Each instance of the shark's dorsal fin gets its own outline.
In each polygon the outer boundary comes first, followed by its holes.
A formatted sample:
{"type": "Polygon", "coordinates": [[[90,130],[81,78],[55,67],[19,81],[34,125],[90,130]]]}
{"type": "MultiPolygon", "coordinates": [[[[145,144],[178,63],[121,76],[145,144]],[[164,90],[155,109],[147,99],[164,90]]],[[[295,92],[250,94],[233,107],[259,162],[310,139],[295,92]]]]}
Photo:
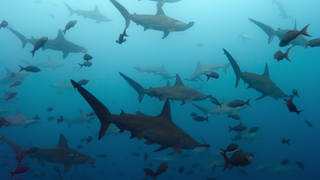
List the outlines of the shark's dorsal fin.
{"type": "Polygon", "coordinates": [[[59,40],[65,40],[64,36],[61,30],[59,28],[58,33],[58,34],[56,38],[54,39],[59,40]]]}
{"type": "Polygon", "coordinates": [[[176,81],[175,86],[184,86],[184,85],[179,75],[177,73],[176,76],[176,81]]]}
{"type": "Polygon", "coordinates": [[[126,114],[121,108],[121,114],[119,115],[123,115],[126,114]]]}
{"type": "Polygon", "coordinates": [[[168,79],[167,82],[166,87],[172,86],[171,85],[169,80],[168,79]]]}
{"type": "Polygon", "coordinates": [[[224,98],[223,96],[224,104],[227,103],[228,103],[228,102],[225,97],[224,98]]]}
{"type": "Polygon", "coordinates": [[[297,30],[297,26],[296,19],[295,20],[294,30],[297,30]]]}
{"type": "Polygon", "coordinates": [[[68,148],[67,141],[63,134],[60,134],[59,144],[55,147],[59,147],[68,148]]]}
{"type": "Polygon", "coordinates": [[[197,66],[198,69],[201,65],[201,61],[199,59],[197,66]]]}
{"type": "Polygon", "coordinates": [[[82,115],[84,114],[82,110],[79,108],[79,112],[81,116],[82,115]]]}
{"type": "Polygon", "coordinates": [[[265,66],[265,72],[264,70],[263,76],[265,76],[269,77],[269,70],[267,62],[265,66]]]}
{"type": "Polygon", "coordinates": [[[171,114],[170,105],[169,99],[166,99],[165,103],[163,107],[162,111],[158,117],[160,117],[169,122],[172,122],[171,114]]]}
{"type": "Polygon", "coordinates": [[[17,110],[16,116],[17,115],[22,115],[21,111],[18,109],[17,110]]]}
{"type": "Polygon", "coordinates": [[[12,71],[10,69],[6,68],[5,68],[7,75],[11,75],[12,71]]]}
{"type": "Polygon", "coordinates": [[[99,12],[98,6],[96,5],[95,4],[95,9],[92,11],[96,12],[99,12]]]}
{"type": "Polygon", "coordinates": [[[158,2],[157,5],[157,14],[155,15],[165,15],[165,14],[160,4],[158,2]]]}

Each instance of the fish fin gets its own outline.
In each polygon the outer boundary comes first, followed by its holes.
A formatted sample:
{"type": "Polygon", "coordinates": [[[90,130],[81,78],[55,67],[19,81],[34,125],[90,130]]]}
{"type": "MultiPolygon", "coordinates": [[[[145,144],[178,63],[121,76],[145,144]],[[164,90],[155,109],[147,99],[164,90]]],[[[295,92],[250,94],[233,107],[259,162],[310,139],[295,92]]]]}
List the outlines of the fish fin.
{"type": "Polygon", "coordinates": [[[120,3],[115,0],[110,0],[111,3],[115,6],[125,19],[126,20],[125,24],[126,22],[126,27],[124,28],[128,28],[130,24],[131,19],[130,16],[131,16],[127,9],[120,4],[120,3]]]}
{"type": "Polygon", "coordinates": [[[166,30],[162,31],[164,32],[164,34],[162,38],[163,39],[167,37],[169,35],[170,31],[166,30]]]}
{"type": "Polygon", "coordinates": [[[266,62],[265,69],[263,75],[264,76],[268,76],[266,77],[270,78],[269,75],[269,68],[267,63],[266,62]]]}
{"type": "Polygon", "coordinates": [[[157,116],[163,118],[163,120],[165,120],[169,122],[172,122],[173,123],[171,116],[170,103],[168,99],[166,100],[161,113],[157,116]]]}
{"type": "Polygon", "coordinates": [[[171,85],[169,80],[167,80],[167,82],[166,87],[170,87],[171,85]]]}
{"type": "Polygon", "coordinates": [[[170,146],[175,153],[180,154],[181,154],[181,145],[179,144],[175,144],[170,146]]]}
{"type": "Polygon", "coordinates": [[[176,82],[174,86],[184,86],[184,85],[179,75],[177,73],[176,76],[176,82]]]}
{"type": "Polygon", "coordinates": [[[68,56],[69,52],[63,51],[63,59],[64,59],[68,56]]]}
{"type": "Polygon", "coordinates": [[[69,164],[65,164],[64,173],[68,172],[71,168],[73,164],[71,163],[69,164]]]}
{"type": "Polygon", "coordinates": [[[59,147],[68,148],[67,141],[63,134],[60,134],[59,144],[55,147],[59,147]]]}
{"type": "Polygon", "coordinates": [[[126,76],[120,72],[119,73],[130,85],[132,87],[138,92],[139,96],[139,104],[142,101],[145,93],[145,90],[141,85],[130,78],[126,76]]]}
{"type": "Polygon", "coordinates": [[[193,103],[192,104],[192,105],[199,109],[201,111],[206,114],[209,114],[208,109],[204,108],[193,103]]]}
{"type": "Polygon", "coordinates": [[[84,114],[82,110],[79,108],[79,112],[81,116],[82,115],[84,114]]]}
{"type": "Polygon", "coordinates": [[[224,154],[220,152],[220,154],[224,157],[225,163],[224,169],[221,171],[223,171],[228,167],[230,162],[229,163],[229,158],[224,154]]]}
{"type": "Polygon", "coordinates": [[[70,13],[69,18],[74,12],[74,10],[64,2],[65,6],[66,6],[70,13]]]}
{"type": "Polygon", "coordinates": [[[235,60],[229,53],[229,52],[224,49],[223,50],[224,52],[231,64],[234,70],[236,77],[236,83],[235,87],[237,87],[239,83],[240,79],[242,73],[239,66],[235,60]]]}
{"type": "Polygon", "coordinates": [[[93,11],[95,12],[99,12],[98,6],[96,4],[95,7],[93,11]]]}
{"type": "Polygon", "coordinates": [[[259,100],[267,96],[267,94],[263,94],[258,98],[254,100],[259,100]]]}
{"type": "Polygon", "coordinates": [[[300,32],[302,34],[306,36],[307,36],[311,37],[312,36],[308,34],[307,29],[310,24],[309,24],[303,28],[300,32]]]}
{"type": "Polygon", "coordinates": [[[164,15],[165,17],[165,14],[160,4],[158,2],[157,4],[157,11],[156,15],[164,15]]]}
{"type": "Polygon", "coordinates": [[[58,34],[56,38],[54,39],[59,40],[65,40],[64,36],[62,32],[63,31],[59,29],[58,32],[58,34]]]}
{"type": "Polygon", "coordinates": [[[169,147],[169,145],[160,145],[162,146],[153,152],[156,152],[161,151],[169,147]]]}

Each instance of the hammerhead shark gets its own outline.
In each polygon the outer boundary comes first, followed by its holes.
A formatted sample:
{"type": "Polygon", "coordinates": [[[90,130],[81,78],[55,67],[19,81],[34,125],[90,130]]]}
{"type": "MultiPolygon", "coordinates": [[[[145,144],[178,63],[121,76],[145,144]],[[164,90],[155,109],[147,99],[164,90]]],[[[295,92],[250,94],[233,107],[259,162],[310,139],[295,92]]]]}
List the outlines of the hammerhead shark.
{"type": "Polygon", "coordinates": [[[222,104],[220,108],[220,106],[213,108],[209,110],[205,108],[200,106],[193,103],[191,104],[194,106],[202,112],[209,117],[211,113],[212,114],[214,115],[231,114],[236,114],[237,112],[242,110],[246,108],[248,106],[240,106],[235,108],[227,106],[228,102],[226,99],[227,98],[224,98],[224,102],[222,104]]]}
{"type": "Polygon", "coordinates": [[[185,78],[185,80],[198,82],[198,79],[203,82],[203,79],[202,81],[201,76],[205,74],[205,73],[209,73],[214,70],[223,69],[224,72],[227,73],[227,69],[230,65],[230,63],[227,63],[223,65],[215,64],[211,64],[201,65],[201,61],[199,59],[196,70],[194,72],[189,79],[185,78]]]}
{"type": "Polygon", "coordinates": [[[146,15],[130,14],[127,9],[115,0],[110,0],[112,4],[116,7],[125,19],[126,21],[126,27],[124,28],[128,28],[131,20],[137,24],[143,26],[144,30],[151,29],[165,32],[162,38],[162,39],[166,38],[169,34],[170,32],[179,31],[183,31],[188,29],[194,25],[194,21],[187,24],[178,20],[174,19],[170,17],[166,16],[159,3],[157,3],[157,14],[155,15],[146,15]]]}
{"type": "Polygon", "coordinates": [[[168,72],[164,67],[164,65],[161,66],[163,67],[149,67],[144,69],[139,67],[133,67],[140,72],[140,74],[141,76],[143,72],[154,73],[154,75],[159,75],[163,77],[161,80],[163,79],[167,79],[174,78],[174,76],[171,76],[168,72]]]}
{"type": "Polygon", "coordinates": [[[27,127],[29,125],[28,122],[29,121],[33,119],[28,117],[27,117],[23,115],[22,114],[20,110],[18,108],[17,111],[16,115],[8,117],[5,117],[6,121],[8,121],[12,126],[27,127]]]}
{"type": "Polygon", "coordinates": [[[4,76],[4,77],[0,79],[0,85],[4,86],[10,83],[16,82],[17,81],[24,80],[24,78],[30,73],[25,71],[17,72],[13,72],[7,68],[5,68],[6,72],[6,76],[4,76]]]}
{"type": "Polygon", "coordinates": [[[86,113],[85,115],[81,109],[79,109],[80,115],[70,120],[66,119],[64,120],[68,125],[69,129],[71,126],[71,124],[78,124],[91,123],[91,121],[96,117],[94,116],[87,116],[86,113]]]}
{"type": "Polygon", "coordinates": [[[200,92],[192,89],[185,86],[184,85],[179,75],[177,73],[176,77],[176,81],[175,85],[171,86],[159,87],[152,88],[151,86],[149,89],[145,89],[139,84],[130,78],[126,76],[120,72],[120,75],[138,92],[139,96],[139,103],[141,102],[145,94],[149,95],[151,97],[156,97],[160,100],[168,99],[173,100],[181,100],[183,105],[191,101],[200,101],[212,97],[212,95],[207,95],[200,92]]]}
{"type": "Polygon", "coordinates": [[[269,75],[269,71],[268,64],[266,64],[264,73],[261,75],[256,74],[247,72],[241,72],[240,68],[237,63],[234,59],[229,53],[229,52],[224,49],[223,50],[225,54],[229,60],[234,70],[236,77],[236,83],[235,87],[237,87],[240,80],[240,78],[246,83],[248,84],[248,88],[252,88],[256,90],[261,93],[262,93],[262,96],[256,99],[257,100],[261,99],[267,96],[270,96],[277,100],[280,98],[289,97],[288,95],[284,94],[284,92],[270,79],[269,75]]]}
{"type": "Polygon", "coordinates": [[[65,66],[64,65],[53,60],[52,60],[50,56],[48,56],[47,60],[45,60],[34,62],[30,62],[20,59],[20,61],[24,62],[26,65],[31,66],[35,66],[41,68],[50,68],[54,70],[55,69],[61,67],[65,66]]]}
{"type": "Polygon", "coordinates": [[[288,15],[282,3],[281,3],[277,0],[273,0],[273,3],[277,3],[275,4],[277,5],[280,12],[280,15],[278,16],[282,16],[283,19],[287,19],[292,17],[290,16],[288,16],[288,15]]]}
{"type": "MultiPolygon", "coordinates": [[[[259,27],[269,36],[268,43],[272,42],[272,41],[275,35],[276,36],[280,39],[282,39],[282,37],[288,32],[292,30],[288,29],[281,29],[275,30],[269,26],[253,19],[250,18],[248,19],[259,27]]],[[[299,35],[299,36],[291,41],[290,44],[295,45],[301,46],[305,47],[308,42],[307,38],[306,40],[302,35],[299,35]]],[[[297,30],[297,26],[295,21],[294,31],[295,30],[297,30]]]]}
{"type": "Polygon", "coordinates": [[[166,100],[164,105],[162,111],[159,116],[154,116],[131,114],[127,114],[122,110],[121,115],[111,114],[107,107],[106,107],[95,97],[89,92],[77,83],[71,79],[71,82],[73,85],[93,109],[95,113],[99,119],[101,124],[99,135],[100,140],[104,135],[111,123],[115,124],[120,130],[120,132],[127,130],[131,132],[131,138],[135,138],[135,137],[139,140],[143,139],[143,138],[147,140],[148,144],[152,144],[154,143],[162,146],[158,149],[154,152],[165,150],[164,149],[171,147],[177,154],[181,154],[181,149],[193,149],[197,147],[209,147],[209,144],[200,144],[175,124],[173,122],[171,116],[170,103],[168,99],[166,100]]]}
{"type": "MultiPolygon", "coordinates": [[[[68,55],[71,52],[76,53],[80,52],[85,53],[87,52],[87,49],[85,47],[77,45],[65,39],[63,34],[61,30],[59,28],[57,37],[53,39],[48,39],[45,44],[41,47],[42,49],[43,50],[50,49],[63,52],[63,59],[65,59],[68,55]]],[[[34,45],[40,39],[31,37],[31,39],[28,39],[20,33],[9,27],[6,28],[8,29],[20,39],[22,43],[22,48],[24,48],[27,43],[34,45]]]]}
{"type": "Polygon", "coordinates": [[[70,13],[69,17],[74,13],[78,15],[79,16],[83,16],[85,18],[89,18],[97,21],[96,22],[96,23],[107,22],[113,21],[112,20],[100,13],[97,5],[95,5],[95,9],[93,11],[83,10],[75,10],[73,9],[65,3],[64,3],[67,8],[68,9],[70,13]]]}

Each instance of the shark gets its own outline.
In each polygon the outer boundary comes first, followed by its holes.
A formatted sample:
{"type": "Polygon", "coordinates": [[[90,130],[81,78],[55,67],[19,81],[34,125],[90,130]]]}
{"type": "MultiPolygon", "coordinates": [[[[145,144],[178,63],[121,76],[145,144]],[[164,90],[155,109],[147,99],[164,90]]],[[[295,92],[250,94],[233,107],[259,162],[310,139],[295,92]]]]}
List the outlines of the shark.
{"type": "Polygon", "coordinates": [[[42,122],[40,121],[35,120],[33,119],[29,119],[31,120],[26,120],[23,125],[20,126],[19,129],[24,128],[22,127],[27,128],[30,127],[28,126],[34,125],[42,122]]]}
{"type": "Polygon", "coordinates": [[[73,85],[68,84],[64,81],[60,83],[57,83],[52,84],[48,85],[50,86],[57,89],[57,90],[62,91],[70,91],[75,89],[71,86],[73,85]]]}
{"type": "Polygon", "coordinates": [[[86,113],[85,115],[81,109],[79,109],[80,115],[70,120],[66,119],[63,121],[67,123],[69,128],[70,128],[72,124],[79,124],[90,123],[91,125],[91,121],[97,117],[93,116],[87,116],[86,113]]]}
{"type": "Polygon", "coordinates": [[[6,76],[4,76],[4,77],[0,79],[0,85],[4,86],[17,81],[22,81],[26,78],[25,77],[30,73],[25,71],[17,72],[12,72],[10,69],[6,68],[5,67],[6,72],[6,76]]]}
{"type": "Polygon", "coordinates": [[[284,93],[270,78],[269,73],[269,69],[268,64],[265,65],[265,69],[263,74],[261,75],[253,73],[247,72],[241,72],[240,68],[237,63],[234,59],[229,53],[229,52],[224,49],[223,50],[225,54],[229,60],[234,70],[236,77],[236,83],[235,87],[237,87],[240,80],[241,79],[246,83],[248,84],[248,88],[252,88],[261,93],[263,94],[260,97],[255,100],[257,100],[261,99],[267,96],[270,96],[277,100],[278,100],[278,98],[290,97],[284,93]]]}
{"type": "Polygon", "coordinates": [[[193,89],[189,88],[185,86],[184,85],[179,75],[177,73],[176,77],[176,81],[175,85],[171,86],[159,87],[152,88],[151,86],[149,89],[145,89],[139,84],[130,78],[126,76],[120,72],[120,75],[138,92],[139,96],[139,103],[141,102],[145,94],[149,95],[151,97],[156,97],[160,99],[161,100],[167,99],[174,100],[180,100],[182,101],[181,105],[183,105],[191,101],[200,101],[212,97],[212,95],[207,95],[193,89]]]}
{"type": "Polygon", "coordinates": [[[164,67],[164,65],[161,66],[163,67],[149,67],[144,69],[139,67],[132,67],[134,68],[140,72],[140,76],[141,76],[143,72],[152,73],[155,75],[159,75],[163,77],[162,78],[161,80],[166,79],[170,79],[175,77],[173,75],[172,77],[164,67]]]}
{"type": "Polygon", "coordinates": [[[163,35],[162,39],[166,38],[170,33],[170,32],[183,31],[188,29],[192,27],[195,23],[193,22],[189,22],[188,24],[167,16],[165,14],[159,3],[157,3],[157,11],[156,15],[146,15],[130,14],[127,9],[120,4],[120,3],[115,0],[110,0],[112,4],[116,7],[125,19],[126,23],[125,22],[126,27],[124,28],[128,28],[130,24],[130,21],[132,21],[139,25],[143,26],[144,30],[151,29],[161,31],[163,31],[164,35],[163,35]]]}
{"type": "Polygon", "coordinates": [[[76,10],[72,9],[71,7],[64,2],[65,6],[66,6],[70,13],[69,17],[75,13],[76,14],[79,16],[84,16],[82,17],[91,19],[96,20],[96,23],[107,22],[113,21],[112,20],[100,13],[97,5],[95,5],[95,7],[93,11],[83,10],[78,10],[80,9],[76,10]]]}
{"type": "MultiPolygon", "coordinates": [[[[280,39],[282,39],[282,37],[288,32],[292,30],[290,29],[281,29],[275,30],[269,26],[253,19],[249,18],[248,19],[259,27],[269,36],[268,41],[268,43],[271,43],[274,38],[274,36],[276,36],[280,39]]],[[[301,46],[305,47],[308,42],[308,40],[304,37],[301,35],[299,35],[299,36],[291,41],[290,44],[294,45],[301,46]]],[[[297,30],[297,25],[295,21],[294,31],[295,30],[297,30]]]]}
{"type": "Polygon", "coordinates": [[[254,169],[257,171],[264,171],[264,172],[268,171],[276,173],[282,172],[286,172],[291,171],[298,169],[297,167],[289,165],[282,165],[281,163],[277,162],[262,162],[258,165],[259,166],[254,169]]]}
{"type": "MultiPolygon", "coordinates": [[[[41,47],[43,51],[44,50],[49,49],[63,52],[63,59],[65,59],[68,55],[70,53],[80,53],[78,52],[86,53],[87,51],[87,49],[85,47],[77,45],[65,39],[65,38],[61,30],[59,28],[57,37],[53,39],[51,38],[48,39],[45,44],[41,47]]],[[[29,39],[22,35],[22,34],[11,28],[7,27],[7,29],[8,29],[21,40],[22,44],[22,48],[24,48],[25,47],[27,43],[29,43],[33,45],[39,40],[38,38],[34,38],[32,37],[29,39]]]]}
{"type": "Polygon", "coordinates": [[[228,102],[225,97],[224,99],[223,97],[224,101],[221,106],[216,107],[209,110],[205,108],[200,106],[193,103],[191,104],[194,106],[198,109],[204,113],[205,113],[209,118],[210,114],[216,115],[229,114],[236,114],[237,112],[242,110],[246,108],[246,106],[242,106],[234,108],[227,106],[228,102]]]}
{"type": "Polygon", "coordinates": [[[287,19],[292,17],[288,15],[282,3],[281,3],[277,0],[273,0],[273,4],[274,3],[277,5],[280,12],[280,15],[278,16],[282,16],[283,19],[287,19]]]}
{"type": "Polygon", "coordinates": [[[63,164],[65,165],[64,172],[65,172],[69,171],[73,164],[83,164],[85,163],[94,164],[95,160],[95,159],[91,157],[74,150],[69,148],[67,144],[67,141],[64,135],[60,134],[59,143],[57,146],[53,147],[42,147],[36,152],[29,155],[30,158],[34,158],[38,159],[39,163],[46,162],[50,162],[54,163],[63,164]]]}
{"type": "Polygon", "coordinates": [[[35,66],[41,68],[49,68],[55,70],[57,68],[64,67],[64,65],[53,60],[52,60],[50,56],[48,56],[47,60],[35,62],[30,62],[20,59],[20,61],[21,61],[27,65],[30,66],[35,66]]]}
{"type": "Polygon", "coordinates": [[[158,144],[162,146],[153,152],[161,151],[170,147],[171,147],[176,154],[181,154],[181,149],[193,149],[197,147],[210,147],[210,144],[201,144],[194,139],[172,121],[171,114],[170,103],[168,99],[165,102],[162,110],[159,116],[154,116],[131,114],[127,114],[122,110],[120,115],[116,114],[111,114],[107,107],[103,104],[94,96],[84,88],[74,81],[72,79],[71,82],[81,95],[93,109],[101,124],[99,135],[100,140],[104,135],[111,123],[117,126],[120,130],[120,132],[124,132],[126,130],[131,132],[131,138],[137,138],[138,140],[145,139],[147,140],[148,144],[158,144]]]}
{"type": "Polygon", "coordinates": [[[196,70],[194,72],[189,79],[187,78],[185,78],[185,80],[197,82],[199,80],[203,82],[203,79],[202,81],[201,76],[205,74],[205,73],[209,73],[214,70],[224,69],[222,70],[226,73],[227,73],[227,69],[230,65],[230,63],[227,63],[223,65],[215,64],[211,64],[201,65],[201,61],[199,59],[196,70]]]}
{"type": "MultiPolygon", "coordinates": [[[[18,108],[17,111],[15,115],[13,116],[5,117],[6,121],[8,121],[11,125],[12,126],[17,126],[21,127],[24,126],[28,127],[27,123],[28,124],[27,120],[28,121],[33,119],[28,117],[27,117],[23,115],[22,114],[20,110],[18,108]]],[[[29,124],[30,126],[30,121],[29,124]]]]}

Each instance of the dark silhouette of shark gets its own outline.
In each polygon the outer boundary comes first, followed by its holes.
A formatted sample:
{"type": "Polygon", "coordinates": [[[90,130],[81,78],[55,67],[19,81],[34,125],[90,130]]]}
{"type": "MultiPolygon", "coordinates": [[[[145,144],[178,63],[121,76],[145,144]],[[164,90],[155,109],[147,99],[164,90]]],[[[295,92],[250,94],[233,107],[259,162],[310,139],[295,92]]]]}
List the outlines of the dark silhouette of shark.
{"type": "Polygon", "coordinates": [[[162,63],[162,67],[149,67],[144,69],[139,67],[133,67],[140,72],[140,76],[141,76],[143,72],[154,73],[154,75],[159,75],[163,77],[161,80],[164,79],[170,79],[175,77],[173,76],[171,76],[166,69],[165,69],[163,64],[162,63]]]}
{"type": "Polygon", "coordinates": [[[244,82],[248,84],[248,88],[252,88],[262,93],[262,96],[256,99],[257,100],[261,99],[267,96],[270,96],[276,99],[280,98],[289,97],[288,95],[284,94],[284,92],[273,82],[272,81],[269,76],[269,71],[268,64],[266,64],[264,73],[261,75],[256,74],[248,72],[241,72],[240,68],[234,59],[229,53],[229,52],[224,49],[223,50],[225,54],[229,60],[234,70],[236,77],[236,86],[234,87],[237,87],[241,77],[241,80],[242,78],[244,82]]]}
{"type": "MultiPolygon", "coordinates": [[[[269,26],[253,19],[249,18],[248,19],[259,27],[269,36],[268,43],[272,42],[272,41],[275,35],[276,36],[280,39],[282,39],[282,37],[288,32],[292,30],[290,29],[281,29],[275,30],[269,26]]],[[[308,42],[308,40],[301,35],[299,35],[299,36],[291,41],[290,44],[295,45],[301,46],[305,47],[308,42]]],[[[294,31],[295,30],[297,30],[297,25],[295,21],[294,31]]]]}
{"type": "Polygon", "coordinates": [[[106,107],[95,97],[89,92],[77,83],[71,79],[71,82],[73,85],[93,109],[95,113],[99,119],[101,124],[99,135],[100,140],[104,135],[111,123],[115,124],[120,130],[120,132],[127,130],[131,132],[131,138],[136,138],[140,140],[144,138],[148,143],[146,144],[151,144],[156,143],[162,146],[158,149],[154,152],[165,150],[164,149],[171,147],[177,154],[181,154],[181,149],[193,149],[197,147],[209,147],[209,144],[200,144],[175,124],[173,122],[171,116],[170,103],[168,99],[166,100],[162,111],[159,116],[154,116],[131,114],[127,114],[122,110],[121,115],[111,114],[107,107],[106,107]]]}
{"type": "MultiPolygon", "coordinates": [[[[75,53],[81,52],[86,54],[87,50],[85,47],[77,45],[65,39],[63,34],[61,30],[59,28],[57,37],[53,39],[48,39],[44,46],[40,47],[42,48],[42,50],[50,49],[63,52],[63,59],[65,59],[68,55],[70,52],[75,53]]],[[[24,48],[27,43],[29,43],[33,45],[37,42],[38,38],[35,38],[31,37],[31,39],[29,39],[24,36],[20,33],[9,27],[6,28],[8,29],[19,38],[22,42],[22,48],[24,48]]]]}
{"type": "Polygon", "coordinates": [[[169,34],[171,32],[178,31],[182,31],[186,30],[194,25],[194,21],[187,24],[180,21],[167,16],[166,16],[159,3],[157,3],[157,14],[155,15],[146,15],[130,14],[125,7],[124,7],[119,3],[115,0],[110,0],[112,4],[116,7],[125,19],[126,21],[126,28],[128,28],[131,20],[137,24],[143,26],[144,30],[151,29],[165,32],[162,38],[162,39],[166,38],[169,34]]]}
{"type": "Polygon", "coordinates": [[[286,19],[291,18],[292,21],[292,19],[291,16],[288,15],[282,3],[281,3],[277,0],[273,0],[273,3],[277,3],[275,4],[277,5],[280,12],[280,15],[278,16],[282,16],[283,19],[286,19]]]}
{"type": "Polygon", "coordinates": [[[174,100],[181,100],[183,105],[191,101],[199,101],[204,100],[211,97],[211,95],[207,95],[193,89],[189,88],[185,86],[184,85],[179,75],[177,73],[176,77],[176,81],[175,85],[172,86],[158,87],[153,88],[145,89],[139,84],[130,78],[121,73],[119,74],[138,92],[139,96],[139,103],[141,102],[145,94],[149,95],[151,97],[156,97],[160,99],[161,100],[167,99],[174,100]]]}

